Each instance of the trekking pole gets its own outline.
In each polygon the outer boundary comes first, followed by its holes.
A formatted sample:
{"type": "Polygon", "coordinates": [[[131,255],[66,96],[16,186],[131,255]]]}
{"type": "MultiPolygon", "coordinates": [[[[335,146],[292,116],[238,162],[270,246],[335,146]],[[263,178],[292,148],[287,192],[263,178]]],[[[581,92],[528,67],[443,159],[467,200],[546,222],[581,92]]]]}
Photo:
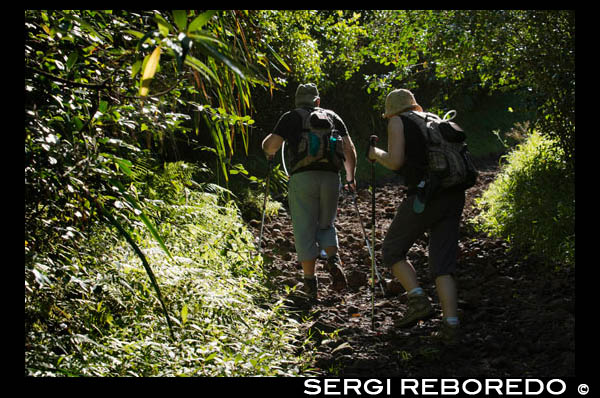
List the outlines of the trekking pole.
{"type": "Polygon", "coordinates": [[[266,181],[264,198],[263,203],[263,207],[261,223],[258,246],[259,246],[259,254],[262,250],[261,245],[263,233],[264,222],[266,210],[267,199],[270,179],[274,156],[268,156],[268,169],[266,181]]]}
{"type": "MultiPolygon", "coordinates": [[[[374,285],[375,273],[375,226],[376,228],[375,219],[375,176],[374,172],[375,160],[371,160],[371,185],[372,199],[371,203],[372,229],[372,246],[373,254],[371,258],[372,262],[371,277],[372,301],[372,329],[375,330],[374,311],[374,307],[375,289],[374,285]]],[[[369,141],[369,150],[377,144],[378,138],[376,135],[371,135],[369,141]]]]}
{"type": "MultiPolygon", "coordinates": [[[[369,242],[367,234],[361,217],[356,198],[356,192],[352,190],[352,195],[353,201],[358,217],[361,227],[364,239],[372,262],[374,262],[373,257],[375,255],[373,251],[369,242]]],[[[381,289],[383,295],[385,296],[385,290],[382,281],[383,279],[380,274],[376,266],[375,267],[375,273],[379,281],[379,285],[381,289]]]]}

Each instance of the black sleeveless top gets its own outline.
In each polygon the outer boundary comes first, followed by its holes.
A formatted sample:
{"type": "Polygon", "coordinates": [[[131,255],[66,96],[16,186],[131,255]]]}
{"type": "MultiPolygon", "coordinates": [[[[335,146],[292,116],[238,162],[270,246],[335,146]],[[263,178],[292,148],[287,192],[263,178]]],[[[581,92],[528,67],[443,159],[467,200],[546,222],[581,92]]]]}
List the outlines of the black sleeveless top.
{"type": "Polygon", "coordinates": [[[404,125],[405,147],[405,162],[402,168],[396,171],[398,174],[403,175],[405,179],[405,183],[408,188],[408,196],[416,192],[416,188],[420,181],[425,177],[426,169],[426,147],[425,140],[418,126],[415,122],[406,117],[401,115],[400,117],[404,125]]]}

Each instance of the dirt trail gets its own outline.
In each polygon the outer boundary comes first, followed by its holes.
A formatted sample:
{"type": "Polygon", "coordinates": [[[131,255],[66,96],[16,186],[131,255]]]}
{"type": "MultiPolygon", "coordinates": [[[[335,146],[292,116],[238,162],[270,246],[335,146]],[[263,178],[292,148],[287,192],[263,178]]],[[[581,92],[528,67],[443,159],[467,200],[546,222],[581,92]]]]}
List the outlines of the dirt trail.
{"type": "MultiPolygon", "coordinates": [[[[307,334],[311,332],[318,352],[313,365],[322,376],[373,377],[570,377],[575,375],[575,271],[564,271],[555,275],[542,274],[537,269],[541,264],[533,258],[506,253],[507,243],[475,232],[466,222],[476,214],[473,201],[493,179],[498,168],[490,167],[481,170],[478,184],[469,190],[461,224],[460,248],[457,281],[463,334],[462,345],[449,349],[432,341],[430,335],[439,325],[441,311],[427,262],[427,241],[425,236],[414,245],[407,256],[416,269],[423,288],[433,300],[436,316],[409,329],[395,329],[392,322],[405,310],[406,296],[401,286],[393,282],[391,273],[381,266],[381,243],[398,206],[405,195],[401,186],[393,182],[380,185],[376,187],[376,257],[379,269],[389,286],[386,297],[377,288],[375,299],[375,331],[371,326],[370,259],[351,197],[341,196],[336,224],[340,243],[340,252],[349,285],[342,293],[331,290],[329,276],[323,267],[324,261],[318,261],[317,274],[320,283],[318,303],[309,309],[296,302],[301,316],[310,319],[303,324],[307,334]]],[[[301,280],[302,270],[296,259],[291,222],[286,212],[282,210],[279,215],[265,223],[265,255],[277,286],[294,286],[301,280]]],[[[358,190],[358,205],[370,240],[370,192],[366,188],[358,190]]]]}

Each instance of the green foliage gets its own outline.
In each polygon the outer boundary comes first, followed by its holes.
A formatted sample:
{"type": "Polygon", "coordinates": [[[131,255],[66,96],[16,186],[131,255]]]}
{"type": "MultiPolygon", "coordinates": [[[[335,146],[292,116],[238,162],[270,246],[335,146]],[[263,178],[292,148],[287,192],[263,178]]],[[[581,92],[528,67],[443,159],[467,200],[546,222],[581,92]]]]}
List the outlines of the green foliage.
{"type": "MultiPolygon", "coordinates": [[[[234,204],[215,194],[202,192],[186,183],[181,188],[187,201],[182,203],[152,202],[161,218],[157,220],[158,231],[167,244],[172,257],[167,256],[150,233],[139,225],[131,233],[154,270],[173,324],[175,340],[171,339],[165,323],[161,321],[159,304],[145,275],[143,264],[126,242],[119,240],[102,225],[96,227],[86,244],[59,259],[42,259],[34,266],[37,271],[26,278],[25,333],[25,370],[28,375],[133,376],[245,376],[249,375],[294,376],[305,371],[305,361],[295,355],[301,333],[298,322],[290,318],[281,299],[266,288],[267,276],[253,243],[254,237],[245,227],[234,204]]],[[[185,181],[189,168],[180,163],[165,165],[165,171],[155,176],[167,184],[177,174],[177,182],[185,181]]]]}
{"type": "MultiPolygon", "coordinates": [[[[325,11],[309,10],[262,10],[255,13],[256,22],[264,29],[265,38],[287,62],[291,70],[289,76],[298,82],[314,82],[323,90],[333,87],[337,81],[343,81],[348,79],[359,69],[363,62],[361,52],[356,50],[366,35],[366,31],[360,22],[361,14],[345,10],[325,11]]],[[[282,84],[286,84],[288,80],[282,80],[282,84]]]]}
{"type": "MultiPolygon", "coordinates": [[[[550,137],[555,137],[570,165],[574,164],[575,33],[574,12],[562,10],[368,10],[354,11],[322,10],[283,11],[270,10],[254,13],[266,40],[286,61],[293,72],[288,75],[298,82],[312,81],[318,84],[327,105],[340,110],[349,109],[340,115],[348,121],[357,113],[363,117],[355,123],[361,131],[352,133],[370,136],[369,132],[363,132],[369,119],[378,118],[386,95],[393,88],[403,87],[414,89],[425,108],[456,109],[466,97],[476,104],[481,96],[493,93],[507,93],[522,96],[522,109],[515,109],[531,118],[531,127],[550,137]],[[362,109],[351,108],[349,103],[357,99],[365,103],[362,109]],[[366,109],[367,103],[376,109],[366,109]]],[[[499,127],[490,126],[490,133],[499,127]]],[[[286,95],[291,96],[294,85],[286,95]]]]}
{"type": "Polygon", "coordinates": [[[483,231],[509,240],[514,248],[540,256],[552,264],[561,264],[574,267],[575,251],[575,232],[574,228],[575,218],[575,189],[574,174],[570,172],[560,148],[552,141],[535,132],[527,140],[508,155],[501,172],[476,203],[481,212],[475,221],[483,231]]]}
{"type": "MultiPolygon", "coordinates": [[[[257,85],[272,87],[271,79],[261,73],[269,67],[270,61],[266,56],[249,49],[260,42],[246,38],[240,24],[249,14],[242,12],[188,11],[122,11],[26,10],[25,15],[25,116],[25,242],[26,264],[30,271],[33,256],[58,251],[57,247],[76,247],[84,242],[88,231],[98,220],[110,224],[127,240],[140,258],[160,299],[160,291],[150,267],[131,234],[138,222],[144,225],[168,255],[167,248],[148,214],[152,209],[147,200],[153,193],[138,178],[151,176],[151,169],[145,166],[147,159],[166,154],[169,140],[177,153],[175,138],[193,131],[200,135],[200,117],[193,118],[189,115],[191,107],[204,116],[225,181],[229,178],[228,161],[231,157],[238,132],[247,147],[247,127],[253,120],[246,114],[250,107],[250,87],[257,85]]],[[[176,196],[181,187],[174,186],[176,196]]]]}
{"type": "Polygon", "coordinates": [[[270,194],[265,204],[264,197],[265,191],[257,192],[247,187],[240,201],[240,205],[239,205],[242,215],[245,220],[260,220],[262,215],[263,207],[265,211],[265,219],[267,220],[272,217],[277,215],[282,206],[280,202],[272,200],[270,194]]]}
{"type": "Polygon", "coordinates": [[[368,55],[381,64],[389,67],[384,72],[368,76],[369,90],[380,90],[382,97],[393,87],[400,85],[410,88],[419,86],[421,73],[428,77],[428,83],[433,83],[432,77],[443,84],[436,100],[444,106],[461,81],[471,81],[474,87],[496,90],[527,90],[527,98],[532,109],[536,111],[535,126],[541,133],[555,138],[563,150],[563,154],[572,166],[574,162],[575,108],[575,11],[543,10],[390,10],[375,12],[376,17],[371,20],[369,31],[375,33],[367,48],[368,55]]]}

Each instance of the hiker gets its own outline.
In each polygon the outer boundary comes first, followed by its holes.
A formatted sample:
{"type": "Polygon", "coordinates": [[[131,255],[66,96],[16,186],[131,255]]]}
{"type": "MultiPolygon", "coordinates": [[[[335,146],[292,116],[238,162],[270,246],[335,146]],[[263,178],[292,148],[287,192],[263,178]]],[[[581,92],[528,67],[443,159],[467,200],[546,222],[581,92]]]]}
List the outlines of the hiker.
{"type": "Polygon", "coordinates": [[[388,145],[387,152],[372,145],[367,153],[368,159],[404,175],[407,195],[400,205],[384,239],[382,250],[384,266],[390,267],[394,276],[406,290],[408,298],[407,309],[401,317],[394,322],[395,326],[401,328],[414,326],[419,320],[429,319],[434,312],[429,299],[419,284],[415,270],[406,257],[407,253],[416,240],[422,236],[425,231],[429,231],[429,266],[435,280],[436,288],[442,309],[443,321],[439,330],[433,335],[448,343],[456,342],[459,329],[459,321],[457,311],[457,292],[454,276],[458,246],[459,224],[465,201],[464,188],[459,186],[440,190],[430,194],[424,207],[420,203],[417,194],[426,172],[426,143],[417,123],[404,112],[413,111],[423,112],[422,107],[417,103],[413,94],[407,89],[397,89],[389,92],[385,102],[385,112],[382,116],[388,120],[388,145]]]}
{"type": "Polygon", "coordinates": [[[319,93],[315,83],[299,84],[295,96],[295,109],[284,113],[278,121],[272,133],[263,140],[262,147],[268,157],[272,157],[281,147],[284,141],[289,146],[291,154],[291,167],[288,191],[288,199],[291,215],[297,256],[303,270],[303,290],[312,301],[317,299],[316,259],[324,248],[327,255],[325,269],[329,271],[333,289],[338,291],[348,286],[338,251],[338,242],[337,233],[334,223],[340,191],[340,170],[345,169],[346,182],[350,189],[355,189],[356,150],[353,143],[341,118],[333,111],[321,108],[319,93]],[[327,141],[333,143],[331,147],[324,145],[323,138],[327,141]]]}

